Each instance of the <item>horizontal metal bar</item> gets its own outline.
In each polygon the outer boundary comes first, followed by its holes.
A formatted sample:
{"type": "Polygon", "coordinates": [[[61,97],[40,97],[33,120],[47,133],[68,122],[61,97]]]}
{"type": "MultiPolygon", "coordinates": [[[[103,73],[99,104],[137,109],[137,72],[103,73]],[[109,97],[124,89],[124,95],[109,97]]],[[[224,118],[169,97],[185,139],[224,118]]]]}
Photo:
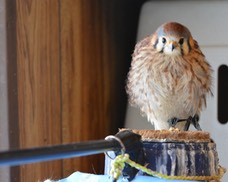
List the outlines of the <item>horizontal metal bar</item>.
{"type": "Polygon", "coordinates": [[[0,166],[12,166],[25,164],[29,163],[46,161],[53,160],[77,157],[90,155],[102,153],[107,151],[120,150],[121,148],[120,144],[117,141],[113,140],[96,140],[98,141],[94,141],[75,143],[67,144],[55,145],[37,148],[25,149],[10,151],[0,152],[0,166]]]}

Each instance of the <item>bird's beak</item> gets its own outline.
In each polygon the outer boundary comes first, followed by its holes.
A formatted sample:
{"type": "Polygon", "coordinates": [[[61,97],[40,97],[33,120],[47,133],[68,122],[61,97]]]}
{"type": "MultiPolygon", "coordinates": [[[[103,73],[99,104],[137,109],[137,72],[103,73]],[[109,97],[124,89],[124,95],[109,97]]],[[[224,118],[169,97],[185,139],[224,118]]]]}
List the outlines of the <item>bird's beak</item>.
{"type": "Polygon", "coordinates": [[[168,42],[168,46],[171,51],[173,51],[178,45],[179,44],[175,41],[172,41],[172,40],[168,42]]]}

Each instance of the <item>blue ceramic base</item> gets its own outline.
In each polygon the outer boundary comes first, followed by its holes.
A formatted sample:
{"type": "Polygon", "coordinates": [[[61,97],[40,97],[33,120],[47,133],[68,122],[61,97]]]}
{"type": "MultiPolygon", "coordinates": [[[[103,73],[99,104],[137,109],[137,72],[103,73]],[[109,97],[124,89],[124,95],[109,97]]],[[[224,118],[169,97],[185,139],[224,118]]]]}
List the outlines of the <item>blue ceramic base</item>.
{"type": "MultiPolygon", "coordinates": [[[[143,141],[143,150],[138,158],[141,159],[140,163],[150,169],[158,172],[164,174],[172,176],[212,176],[217,175],[219,166],[218,155],[216,149],[216,144],[212,142],[192,142],[188,143],[182,142],[153,142],[143,141]]],[[[106,156],[105,167],[105,174],[108,174],[111,168],[111,159],[106,156]]],[[[131,171],[128,165],[124,168],[125,174],[131,171]]],[[[113,152],[112,157],[115,158],[115,154],[113,152]]]]}
{"type": "Polygon", "coordinates": [[[184,143],[174,142],[170,143],[154,142],[143,142],[145,160],[145,164],[148,164],[147,167],[153,170],[167,175],[174,176],[215,176],[218,172],[218,156],[215,143],[184,143]]]}

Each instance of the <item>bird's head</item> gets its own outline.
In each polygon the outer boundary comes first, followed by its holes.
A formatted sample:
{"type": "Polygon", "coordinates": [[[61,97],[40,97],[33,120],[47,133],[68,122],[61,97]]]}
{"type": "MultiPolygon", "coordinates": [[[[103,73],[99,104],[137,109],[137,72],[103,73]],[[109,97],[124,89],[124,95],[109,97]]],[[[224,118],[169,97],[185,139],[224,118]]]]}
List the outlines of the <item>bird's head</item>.
{"type": "Polygon", "coordinates": [[[184,26],[178,23],[174,22],[169,22],[160,26],[154,34],[152,39],[152,43],[155,49],[159,52],[166,55],[171,56],[187,55],[190,51],[194,45],[194,41],[189,30],[184,26]]]}

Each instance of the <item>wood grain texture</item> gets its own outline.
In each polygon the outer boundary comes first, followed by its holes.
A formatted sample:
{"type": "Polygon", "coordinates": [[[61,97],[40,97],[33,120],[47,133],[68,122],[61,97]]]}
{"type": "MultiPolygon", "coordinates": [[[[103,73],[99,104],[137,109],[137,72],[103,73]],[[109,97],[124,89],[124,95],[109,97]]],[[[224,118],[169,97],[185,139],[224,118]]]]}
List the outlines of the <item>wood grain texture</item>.
{"type": "MultiPolygon", "coordinates": [[[[55,144],[76,142],[80,141],[101,139],[110,134],[115,134],[119,127],[123,127],[126,105],[125,80],[130,62],[130,55],[134,45],[136,29],[131,30],[130,26],[136,28],[137,20],[133,23],[129,20],[137,14],[134,10],[138,8],[137,3],[132,4],[132,0],[124,1],[118,0],[24,0],[16,0],[17,62],[18,106],[19,120],[18,145],[22,148],[55,144]],[[131,7],[137,7],[129,9],[129,1],[131,7]],[[130,41],[132,46],[128,47],[130,41]]],[[[78,170],[84,172],[103,173],[104,160],[104,154],[100,155],[81,157],[80,158],[26,165],[20,167],[20,179],[17,180],[22,182],[42,180],[46,178],[58,178],[65,177],[78,170]]]]}
{"type": "MultiPolygon", "coordinates": [[[[17,59],[18,77],[19,131],[20,146],[21,148],[42,146],[50,144],[57,144],[61,143],[61,104],[60,89],[59,38],[59,6],[58,1],[52,0],[45,1],[35,0],[18,1],[17,2],[17,59]]],[[[20,171],[20,181],[33,181],[42,180],[48,177],[59,178],[61,177],[61,162],[58,161],[51,162],[39,163],[21,166],[20,171]]]]}
{"type": "MultiPolygon", "coordinates": [[[[111,90],[112,79],[109,77],[113,70],[107,62],[108,56],[104,50],[103,52],[104,46],[108,46],[106,41],[109,41],[104,37],[103,22],[104,18],[102,12],[102,1],[77,1],[65,0],[61,2],[61,43],[62,47],[61,54],[62,82],[63,132],[63,142],[67,142],[91,140],[104,138],[110,131],[110,112],[113,108],[111,104],[112,99],[111,90]]],[[[76,170],[101,173],[100,169],[103,164],[103,155],[101,156],[91,156],[65,160],[63,164],[64,176],[68,175],[76,170]]]]}
{"type": "MultiPolygon", "coordinates": [[[[128,65],[127,61],[130,56],[127,46],[127,40],[129,33],[125,27],[127,22],[129,21],[125,15],[127,8],[128,2],[109,0],[111,1],[101,0],[87,0],[83,1],[61,0],[61,56],[62,90],[62,109],[63,142],[68,142],[97,139],[103,138],[107,135],[116,133],[118,128],[122,126],[124,119],[126,104],[125,85],[125,81],[128,65]]],[[[63,174],[66,176],[77,170],[95,173],[103,173],[103,156],[90,156],[81,158],[64,160],[63,165],[63,174]]]]}

